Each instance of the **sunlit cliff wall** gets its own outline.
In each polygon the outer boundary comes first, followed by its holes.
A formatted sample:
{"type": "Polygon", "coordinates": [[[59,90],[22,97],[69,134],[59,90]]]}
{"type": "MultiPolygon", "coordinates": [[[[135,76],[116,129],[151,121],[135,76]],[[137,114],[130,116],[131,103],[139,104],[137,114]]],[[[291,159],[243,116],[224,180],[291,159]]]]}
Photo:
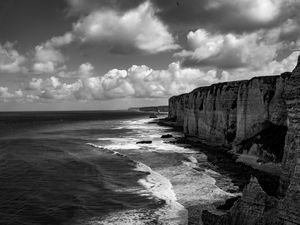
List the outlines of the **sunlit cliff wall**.
{"type": "Polygon", "coordinates": [[[258,183],[256,179],[252,178],[248,186],[244,189],[242,198],[238,200],[228,212],[222,216],[217,216],[205,211],[203,218],[204,224],[257,225],[275,224],[279,225],[291,225],[300,224],[300,56],[297,65],[292,73],[287,72],[277,76],[256,77],[250,80],[238,81],[216,84],[206,87],[201,87],[189,93],[169,98],[169,119],[173,121],[178,125],[183,127],[184,133],[188,136],[196,136],[206,143],[212,145],[220,145],[229,147],[233,152],[254,155],[259,157],[267,162],[277,163],[281,169],[280,184],[277,188],[278,196],[268,196],[258,183]]]}

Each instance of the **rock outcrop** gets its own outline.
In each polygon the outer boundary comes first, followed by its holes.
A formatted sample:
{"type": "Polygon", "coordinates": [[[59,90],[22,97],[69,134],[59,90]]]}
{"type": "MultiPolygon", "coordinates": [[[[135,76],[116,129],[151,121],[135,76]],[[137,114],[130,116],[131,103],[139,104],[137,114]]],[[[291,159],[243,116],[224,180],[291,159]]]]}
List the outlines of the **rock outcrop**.
{"type": "Polygon", "coordinates": [[[203,224],[258,225],[291,225],[300,224],[300,56],[297,65],[292,73],[287,72],[277,76],[256,77],[250,80],[239,81],[222,83],[196,89],[190,93],[169,98],[169,119],[183,127],[184,133],[188,136],[196,136],[205,144],[227,146],[237,155],[256,157],[258,164],[271,163],[276,164],[281,171],[280,184],[276,189],[278,194],[270,197],[260,186],[256,178],[252,178],[243,191],[243,197],[235,202],[232,208],[225,213],[203,212],[203,224]]]}
{"type": "Polygon", "coordinates": [[[263,129],[265,125],[264,122],[269,121],[276,125],[286,125],[286,119],[287,113],[285,103],[283,99],[283,94],[284,88],[291,73],[285,73],[279,76],[256,77],[250,80],[221,83],[212,85],[208,87],[203,87],[196,89],[190,93],[172,97],[169,100],[169,118],[175,120],[177,124],[183,126],[185,134],[196,136],[209,144],[228,145],[234,141],[241,141],[251,137],[263,129]]]}
{"type": "Polygon", "coordinates": [[[299,56],[297,65],[293,72],[291,77],[288,81],[285,90],[285,99],[287,107],[287,122],[288,130],[285,143],[284,154],[282,162],[282,173],[281,178],[282,184],[280,188],[280,193],[284,198],[279,205],[279,217],[283,219],[288,225],[296,224],[300,224],[300,56],[299,56]]]}
{"type": "Polygon", "coordinates": [[[203,87],[196,89],[190,93],[169,98],[169,119],[174,120],[178,126],[182,126],[185,134],[198,137],[204,142],[208,144],[228,146],[234,146],[237,153],[245,152],[258,156],[267,161],[281,161],[282,158],[285,136],[287,129],[286,123],[287,119],[287,109],[284,97],[284,92],[286,85],[291,73],[285,73],[279,76],[274,76],[256,77],[250,80],[221,83],[207,87],[203,87]]]}

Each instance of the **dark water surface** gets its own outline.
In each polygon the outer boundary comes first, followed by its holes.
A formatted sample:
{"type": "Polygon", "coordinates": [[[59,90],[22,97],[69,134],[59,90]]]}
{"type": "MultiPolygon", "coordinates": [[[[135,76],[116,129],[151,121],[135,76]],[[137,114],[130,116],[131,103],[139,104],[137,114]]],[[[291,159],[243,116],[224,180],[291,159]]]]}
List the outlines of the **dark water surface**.
{"type": "Polygon", "coordinates": [[[100,138],[117,138],[135,132],[129,128],[111,129],[120,125],[123,120],[134,120],[147,116],[140,113],[124,111],[91,111],[87,112],[52,112],[0,113],[0,224],[10,225],[59,224],[74,224],[78,221],[83,221],[95,217],[101,217],[111,211],[127,208],[149,208],[157,206],[157,201],[140,195],[132,190],[143,189],[136,181],[148,174],[145,172],[135,171],[135,163],[127,158],[118,157],[110,152],[97,150],[86,144],[100,138]]]}

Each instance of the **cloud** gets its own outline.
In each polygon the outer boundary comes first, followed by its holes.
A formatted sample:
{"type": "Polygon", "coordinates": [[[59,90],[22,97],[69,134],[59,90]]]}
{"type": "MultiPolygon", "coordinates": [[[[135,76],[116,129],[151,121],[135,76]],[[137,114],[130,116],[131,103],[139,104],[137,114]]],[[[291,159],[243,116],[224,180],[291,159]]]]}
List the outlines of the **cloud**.
{"type": "Polygon", "coordinates": [[[175,94],[179,94],[190,91],[199,86],[207,85],[220,80],[216,71],[211,71],[205,72],[198,69],[185,68],[181,68],[179,62],[174,62],[169,65],[167,69],[163,70],[154,70],[144,65],[139,66],[135,65],[126,70],[112,69],[105,74],[96,76],[91,73],[93,66],[89,63],[82,64],[77,71],[88,72],[88,76],[80,76],[74,83],[65,83],[60,80],[60,78],[53,76],[47,79],[37,78],[32,78],[27,87],[27,91],[41,99],[66,100],[105,100],[129,97],[142,98],[165,98],[175,94]]]}
{"type": "Polygon", "coordinates": [[[101,9],[112,9],[116,11],[127,11],[136,7],[145,2],[145,0],[93,0],[66,0],[70,7],[69,10],[69,14],[73,15],[85,13],[87,14],[93,11],[101,9]]]}
{"type": "Polygon", "coordinates": [[[235,80],[248,79],[255,76],[278,75],[284,72],[292,70],[297,60],[297,52],[293,53],[292,49],[295,49],[300,43],[297,39],[294,40],[282,39],[282,35],[287,32],[294,29],[288,26],[291,21],[286,21],[283,26],[267,30],[260,30],[256,32],[240,34],[226,33],[228,34],[216,33],[211,33],[204,29],[200,29],[188,33],[187,38],[188,48],[174,54],[174,56],[180,59],[182,67],[190,67],[202,69],[215,69],[219,78],[230,80],[235,80]]]}
{"type": "MultiPolygon", "coordinates": [[[[105,100],[125,98],[130,97],[151,99],[164,98],[188,92],[198,87],[209,85],[213,83],[223,82],[233,80],[248,79],[255,76],[265,75],[280,74],[286,71],[291,71],[295,65],[298,54],[294,53],[281,61],[270,61],[263,67],[255,72],[248,68],[241,68],[234,70],[218,70],[212,69],[206,71],[194,68],[182,68],[179,62],[174,62],[169,65],[167,69],[163,70],[155,70],[143,65],[138,66],[134,65],[126,70],[113,69],[102,75],[81,77],[72,83],[64,83],[57,77],[53,76],[47,79],[33,78],[29,84],[29,88],[39,99],[58,100],[97,100],[101,101],[105,100]]],[[[90,65],[87,63],[84,65],[90,65]]]]}
{"type": "MultiPolygon", "coordinates": [[[[169,31],[167,26],[160,21],[155,15],[156,10],[149,1],[135,1],[141,3],[132,8],[120,13],[117,7],[112,7],[117,1],[86,1],[69,0],[73,12],[86,12],[80,15],[78,21],[73,24],[73,29],[61,36],[54,37],[47,41],[35,47],[35,61],[32,68],[35,73],[55,73],[59,64],[65,63],[65,58],[60,49],[74,42],[81,44],[90,44],[108,48],[109,52],[120,54],[129,54],[139,52],[153,54],[171,50],[180,49],[179,45],[175,43],[175,39],[169,31]],[[110,7],[102,7],[105,5],[110,5],[110,7]]],[[[123,4],[127,6],[132,4],[123,4]]]]}
{"type": "MultiPolygon", "coordinates": [[[[155,12],[163,21],[170,25],[171,24],[176,26],[180,25],[184,26],[191,25],[201,26],[206,28],[211,27],[214,29],[223,30],[251,30],[271,25],[284,15],[290,12],[290,7],[297,4],[290,0],[281,1],[277,0],[203,0],[176,1],[172,0],[151,0],[150,2],[156,6],[159,10],[155,12]],[[281,11],[285,11],[282,16],[281,11]]],[[[112,9],[119,12],[123,12],[132,9],[146,1],[144,0],[116,0],[112,1],[108,0],[66,0],[69,4],[71,13],[76,14],[76,13],[83,14],[89,13],[96,10],[107,9],[112,9]]]]}
{"type": "Polygon", "coordinates": [[[10,91],[8,87],[0,87],[0,102],[30,102],[38,100],[39,97],[37,96],[32,95],[28,94],[25,94],[23,90],[10,91]]]}
{"type": "Polygon", "coordinates": [[[113,52],[122,53],[126,53],[134,51],[141,51],[153,54],[160,52],[177,49],[179,46],[175,42],[174,38],[169,32],[167,26],[162,23],[155,15],[155,10],[149,2],[146,2],[133,9],[122,13],[112,10],[99,10],[91,12],[88,16],[81,18],[73,27],[75,35],[79,37],[82,42],[100,43],[103,45],[109,45],[113,52]]]}
{"type": "Polygon", "coordinates": [[[64,63],[66,59],[64,55],[62,53],[60,49],[62,47],[66,45],[71,43],[74,39],[73,35],[68,32],[62,36],[54,37],[49,40],[46,42],[36,46],[35,49],[34,62],[32,66],[33,71],[38,74],[45,73],[53,73],[57,72],[59,66],[60,66],[64,63]]]}
{"type": "Polygon", "coordinates": [[[94,66],[90,63],[84,63],[80,65],[78,71],[79,76],[84,77],[89,77],[93,75],[94,73],[94,66]]]}
{"type": "Polygon", "coordinates": [[[4,87],[0,88],[0,99],[3,101],[57,101],[82,101],[94,100],[101,101],[115,99],[128,98],[154,99],[171,97],[170,96],[188,92],[198,87],[226,81],[235,80],[248,79],[255,76],[279,74],[286,71],[291,71],[295,65],[298,54],[294,53],[280,61],[272,60],[266,63],[266,65],[254,71],[252,68],[245,67],[227,70],[215,70],[217,69],[204,70],[197,68],[183,68],[179,62],[172,62],[165,70],[156,70],[144,65],[132,65],[128,70],[113,69],[102,75],[96,75],[92,65],[89,63],[85,63],[79,66],[75,73],[80,73],[75,81],[67,82],[56,76],[52,76],[46,79],[40,78],[32,78],[26,89],[13,92],[4,87]]]}
{"type": "MultiPolygon", "coordinates": [[[[282,31],[281,39],[288,39],[295,38],[298,34],[299,17],[296,10],[300,8],[300,4],[295,1],[289,0],[263,0],[198,0],[180,1],[166,0],[162,1],[158,0],[74,0],[66,0],[69,5],[69,12],[81,18],[73,24],[73,30],[69,32],[60,38],[56,38],[58,43],[62,38],[60,46],[66,45],[72,41],[76,40],[82,43],[86,43],[107,48],[113,53],[124,54],[135,53],[138,51],[153,54],[180,48],[170,30],[175,31],[180,35],[193,29],[204,29],[211,33],[239,35],[244,35],[250,32],[270,29],[279,27],[289,20],[291,24],[294,28],[288,30],[282,31]]],[[[55,67],[55,63],[49,63],[47,64],[37,65],[37,69],[52,71],[55,67]]],[[[231,66],[229,61],[228,67],[231,66]]]]}
{"type": "Polygon", "coordinates": [[[153,12],[154,16],[173,30],[180,31],[185,31],[199,29],[205,29],[211,32],[227,33],[242,34],[246,32],[251,32],[262,29],[270,29],[281,26],[288,19],[297,21],[299,25],[299,16],[300,2],[295,0],[209,0],[191,0],[187,1],[161,0],[86,0],[67,0],[71,14],[88,15],[96,12],[113,11],[121,15],[131,10],[135,10],[138,6],[148,3],[156,9],[153,12]]]}
{"type": "Polygon", "coordinates": [[[0,96],[2,99],[6,99],[14,97],[13,96],[13,94],[8,92],[8,88],[6,87],[0,87],[0,96]]]}
{"type": "Polygon", "coordinates": [[[56,72],[56,70],[59,64],[64,63],[65,59],[64,55],[62,54],[60,50],[51,47],[47,47],[43,45],[39,45],[35,47],[35,55],[34,59],[35,61],[32,67],[33,71],[36,73],[52,73],[56,72]]]}
{"type": "Polygon", "coordinates": [[[10,42],[8,42],[3,45],[0,44],[0,71],[10,73],[16,73],[22,71],[22,72],[26,72],[26,68],[23,65],[26,60],[25,57],[19,54],[18,51],[13,48],[13,44],[10,42]]]}
{"type": "Polygon", "coordinates": [[[63,78],[83,78],[93,76],[95,72],[95,68],[94,67],[91,63],[87,62],[88,63],[84,63],[79,66],[78,69],[74,70],[75,71],[71,71],[65,70],[68,68],[65,68],[60,71],[58,71],[57,76],[63,78]]]}
{"type": "Polygon", "coordinates": [[[46,46],[44,47],[51,48],[56,48],[61,47],[65,45],[70,44],[74,39],[74,37],[72,33],[70,32],[66,32],[68,33],[63,34],[65,35],[54,37],[49,40],[44,44],[46,46]]]}
{"type": "Polygon", "coordinates": [[[300,22],[300,17],[298,20],[294,19],[289,19],[287,20],[277,29],[279,33],[279,37],[281,41],[288,42],[295,42],[299,41],[300,31],[299,32],[300,22]]]}
{"type": "Polygon", "coordinates": [[[227,78],[225,78],[229,81],[248,79],[259,76],[278,75],[285,72],[293,70],[297,62],[297,59],[299,54],[296,52],[294,52],[281,60],[277,60],[273,59],[268,62],[263,66],[256,70],[254,70],[250,68],[241,68],[233,70],[227,70],[221,71],[226,74],[227,74],[227,78]]]}
{"type": "Polygon", "coordinates": [[[32,78],[32,79],[29,83],[29,89],[32,90],[46,90],[55,89],[61,85],[59,78],[53,76],[49,78],[44,80],[45,79],[39,78],[32,78]]]}
{"type": "Polygon", "coordinates": [[[220,0],[200,0],[178,1],[180,6],[176,5],[176,1],[168,0],[163,1],[159,0],[151,0],[160,10],[157,12],[157,16],[170,26],[181,27],[188,27],[191,29],[195,29],[200,27],[212,31],[238,33],[250,32],[264,28],[267,29],[277,27],[288,18],[299,17],[298,13],[300,5],[298,1],[290,0],[220,0]]]}
{"type": "Polygon", "coordinates": [[[175,56],[181,58],[184,66],[191,67],[207,66],[216,67],[219,69],[232,69],[244,67],[248,67],[254,69],[258,69],[264,66],[268,62],[276,57],[276,52],[281,45],[271,40],[264,39],[264,32],[257,32],[249,34],[238,35],[229,33],[230,34],[212,34],[203,29],[198,29],[196,32],[190,32],[187,36],[187,41],[191,50],[184,50],[175,54],[175,56]]]}

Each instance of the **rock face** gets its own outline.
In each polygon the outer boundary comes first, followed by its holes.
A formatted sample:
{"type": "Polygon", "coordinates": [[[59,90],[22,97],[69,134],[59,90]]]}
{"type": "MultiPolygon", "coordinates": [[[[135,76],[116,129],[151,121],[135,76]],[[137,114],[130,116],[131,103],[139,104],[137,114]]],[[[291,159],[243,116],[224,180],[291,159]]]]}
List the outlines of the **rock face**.
{"type": "Polygon", "coordinates": [[[229,82],[217,84],[207,87],[203,87],[196,89],[190,93],[172,97],[169,100],[169,118],[175,120],[178,125],[182,125],[186,134],[196,136],[209,144],[228,145],[234,141],[238,142],[251,137],[263,129],[265,125],[264,122],[269,121],[276,125],[286,125],[286,119],[287,113],[283,95],[284,88],[290,75],[288,72],[279,76],[256,77],[250,80],[242,81],[229,82]]]}
{"type": "Polygon", "coordinates": [[[202,218],[204,225],[213,225],[217,224],[228,225],[261,225],[265,224],[272,225],[283,225],[283,220],[275,216],[277,212],[278,200],[275,198],[266,194],[260,186],[256,178],[252,177],[249,184],[244,188],[243,193],[243,197],[237,201],[230,210],[229,212],[217,215],[211,212],[207,211],[204,212],[202,218]]]}
{"type": "Polygon", "coordinates": [[[299,56],[297,65],[293,72],[291,77],[288,81],[286,87],[285,93],[285,97],[287,108],[288,115],[287,120],[288,130],[286,138],[286,142],[284,150],[284,154],[282,162],[282,169],[283,171],[281,177],[282,185],[280,191],[284,198],[280,203],[279,208],[280,217],[289,225],[292,224],[300,224],[300,56],[299,56]]]}
{"type": "Polygon", "coordinates": [[[236,201],[231,209],[225,213],[203,212],[203,224],[258,225],[291,225],[300,224],[300,56],[297,65],[292,73],[286,73],[276,76],[257,77],[250,80],[222,83],[196,89],[190,93],[169,98],[169,119],[182,126],[185,134],[198,137],[204,142],[211,145],[219,145],[231,147],[233,152],[257,157],[264,162],[270,162],[277,163],[281,169],[280,186],[276,187],[278,196],[269,196],[261,187],[255,178],[251,179],[250,183],[245,187],[242,198],[236,201]]]}
{"type": "Polygon", "coordinates": [[[169,118],[176,121],[177,125],[182,126],[185,134],[198,137],[204,142],[208,144],[230,146],[234,146],[237,152],[241,151],[254,152],[250,150],[257,149],[254,154],[262,158],[267,161],[281,161],[283,152],[285,134],[287,130],[286,124],[287,118],[287,109],[284,97],[284,91],[291,73],[285,73],[279,76],[275,76],[257,77],[250,80],[221,83],[207,87],[203,87],[196,89],[190,93],[172,97],[169,100],[169,118]]]}

